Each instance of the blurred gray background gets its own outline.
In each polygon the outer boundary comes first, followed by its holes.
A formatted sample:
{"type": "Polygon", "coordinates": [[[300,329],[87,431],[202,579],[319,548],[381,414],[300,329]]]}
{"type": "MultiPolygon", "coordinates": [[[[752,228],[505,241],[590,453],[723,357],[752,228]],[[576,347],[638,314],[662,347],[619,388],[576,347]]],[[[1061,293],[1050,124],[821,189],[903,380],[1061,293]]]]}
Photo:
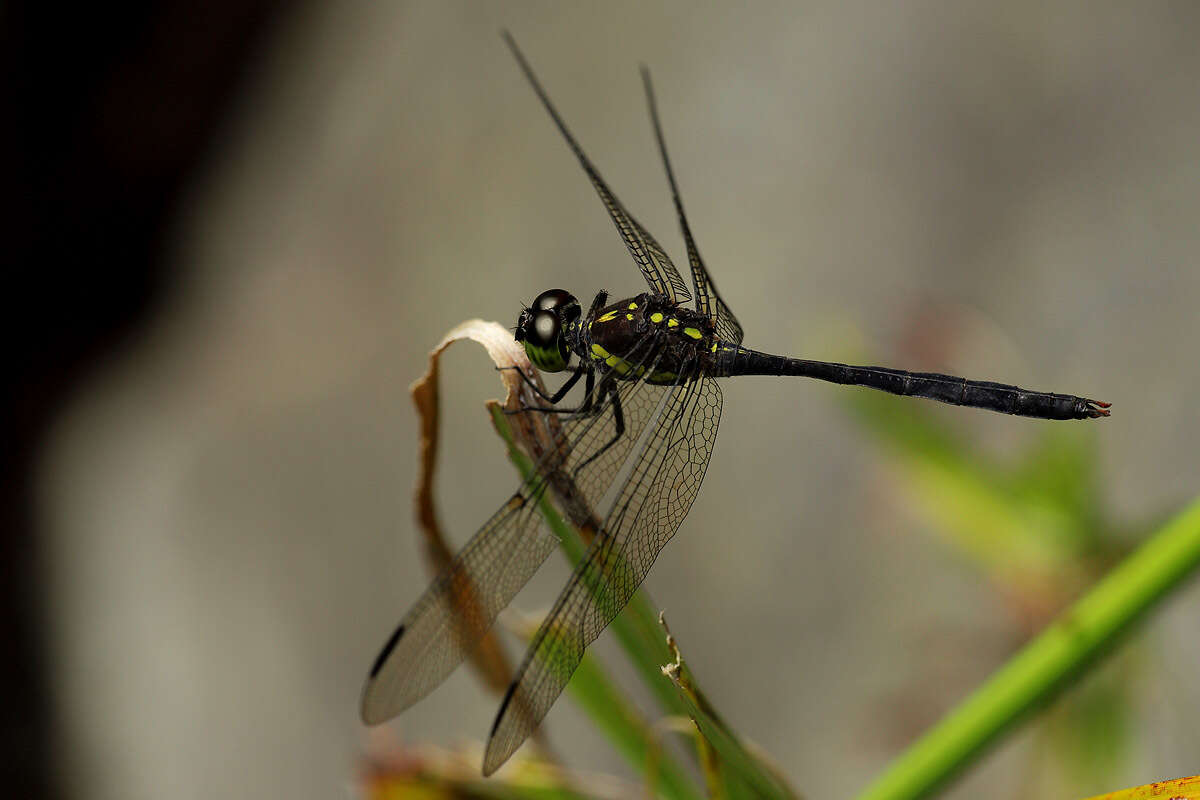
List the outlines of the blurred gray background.
{"type": "MultiPolygon", "coordinates": [[[[819,359],[864,352],[871,360],[1102,398],[1115,406],[1101,433],[1102,472],[1113,507],[1133,521],[1167,512],[1196,493],[1199,288],[1199,8],[1189,3],[760,3],[708,9],[687,4],[377,3],[349,1],[308,6],[276,31],[237,102],[238,112],[172,228],[170,255],[181,276],[152,327],[98,371],[56,422],[38,467],[39,516],[46,529],[54,723],[68,789],[87,798],[335,797],[349,794],[371,739],[356,717],[361,680],[386,635],[428,581],[409,504],[416,468],[416,419],[406,393],[441,334],[471,316],[513,324],[520,306],[547,287],[632,294],[644,288],[595,195],[499,39],[502,26],[514,33],[586,150],[630,210],[681,260],[682,248],[643,102],[637,63],[651,67],[677,174],[701,250],[753,347],[819,359]],[[915,318],[945,309],[969,321],[925,363],[899,346],[915,318]]],[[[972,569],[933,543],[890,488],[894,475],[838,405],[835,385],[751,378],[725,384],[726,407],[713,463],[695,508],[647,580],[707,692],[734,727],[768,749],[807,797],[844,797],[861,788],[913,738],[980,681],[1019,643],[1001,602],[972,569]]],[[[448,354],[440,493],[445,523],[461,543],[511,491],[515,480],[481,407],[501,386],[482,351],[463,345],[448,354]]],[[[1193,586],[1149,622],[1153,635],[1180,641],[1139,710],[1145,717],[1125,785],[1197,772],[1195,610],[1200,594],[1193,586]]],[[[452,745],[484,739],[498,704],[464,668],[382,735],[452,745]]],[[[1034,739],[1021,732],[950,791],[949,797],[1011,797],[1025,790],[1034,739]]],[[[574,767],[630,774],[565,696],[546,721],[554,744],[574,767]]],[[[985,451],[1013,452],[1045,423],[948,409],[985,451]]],[[[525,612],[545,608],[568,573],[555,556],[516,603],[525,612]]]]}

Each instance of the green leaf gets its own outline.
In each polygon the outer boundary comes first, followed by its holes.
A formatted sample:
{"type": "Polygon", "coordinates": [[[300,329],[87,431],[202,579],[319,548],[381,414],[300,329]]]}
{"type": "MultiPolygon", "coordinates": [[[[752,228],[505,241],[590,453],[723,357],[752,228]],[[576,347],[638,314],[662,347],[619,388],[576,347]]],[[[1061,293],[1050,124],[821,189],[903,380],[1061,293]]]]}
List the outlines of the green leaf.
{"type": "Polygon", "coordinates": [[[926,797],[977,758],[1019,720],[1047,702],[1058,692],[1078,677],[1095,659],[1112,647],[1123,633],[1193,574],[1200,565],[1200,501],[1196,501],[1152,536],[971,695],[890,765],[884,773],[860,795],[860,800],[893,800],[926,797]]]}
{"type": "Polygon", "coordinates": [[[666,642],[674,654],[673,662],[661,670],[670,679],[688,710],[688,714],[711,751],[705,751],[702,757],[711,796],[718,797],[724,792],[733,797],[764,798],[776,800],[796,800],[797,796],[782,776],[760,758],[752,754],[723,720],[698,687],[663,619],[662,615],[658,618],[667,634],[666,642]]]}
{"type": "Polygon", "coordinates": [[[671,756],[663,750],[658,734],[640,715],[610,680],[597,660],[586,653],[568,685],[568,692],[576,702],[608,737],[625,758],[664,797],[691,800],[700,797],[693,783],[671,756]]]}
{"type": "MultiPolygon", "coordinates": [[[[651,691],[665,713],[669,715],[683,715],[685,710],[676,693],[661,677],[661,666],[671,661],[672,657],[661,636],[653,603],[644,589],[639,589],[622,612],[612,622],[611,627],[643,681],[651,691]]],[[[540,509],[551,530],[558,538],[563,550],[573,567],[578,565],[587,550],[574,526],[564,519],[547,495],[543,495],[540,509]]],[[[529,457],[518,447],[504,414],[497,406],[491,409],[494,427],[507,445],[509,457],[524,479],[533,475],[534,466],[529,457]]]]}
{"type": "MultiPolygon", "coordinates": [[[[568,691],[638,771],[646,771],[651,747],[657,747],[651,729],[609,680],[593,658],[586,654],[568,684],[568,691]]],[[[650,602],[643,591],[638,590],[624,611],[613,620],[612,627],[636,668],[667,710],[673,714],[683,713],[683,705],[676,694],[661,678],[661,665],[670,660],[670,654],[654,623],[649,626],[655,635],[647,637],[645,618],[653,618],[650,602]]],[[[582,562],[586,548],[576,530],[560,513],[546,493],[539,499],[539,510],[573,566],[582,562]]],[[[657,754],[658,774],[646,778],[658,781],[666,795],[673,798],[691,798],[697,796],[684,774],[666,752],[657,754]]],[[[491,409],[494,426],[507,444],[509,457],[524,479],[533,475],[534,465],[527,455],[518,447],[502,410],[494,405],[491,409]]]]}
{"type": "Polygon", "coordinates": [[[1019,468],[1002,467],[943,424],[937,414],[899,399],[865,391],[848,393],[847,406],[858,421],[887,448],[898,464],[897,475],[922,512],[949,543],[982,568],[994,576],[1052,572],[1094,551],[1098,538],[1107,533],[1100,523],[1092,454],[1092,437],[1085,431],[1077,435],[1062,435],[1049,426],[1019,468]]]}
{"type": "Polygon", "coordinates": [[[405,758],[372,765],[362,782],[361,796],[368,800],[593,800],[597,795],[579,786],[579,781],[558,767],[544,763],[524,761],[507,770],[502,777],[486,779],[479,776],[477,768],[466,767],[460,755],[438,756],[417,749],[406,753],[405,758]]]}

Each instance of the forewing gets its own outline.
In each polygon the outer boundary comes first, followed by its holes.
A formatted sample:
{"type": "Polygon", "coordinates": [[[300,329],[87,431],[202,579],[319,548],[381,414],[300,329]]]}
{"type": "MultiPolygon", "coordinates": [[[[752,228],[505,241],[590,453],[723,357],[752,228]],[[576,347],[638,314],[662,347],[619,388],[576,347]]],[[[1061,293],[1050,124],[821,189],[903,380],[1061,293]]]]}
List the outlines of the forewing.
{"type": "Polygon", "coordinates": [[[490,774],[502,765],[540,723],[580,663],[585,649],[624,607],[643,580],[662,548],[677,531],[697,494],[709,461],[722,406],[721,392],[714,379],[706,378],[667,389],[634,465],[591,547],[537,632],[496,719],[484,758],[484,775],[490,774]]]}
{"type": "MultiPolygon", "coordinates": [[[[540,530],[537,502],[549,487],[574,524],[587,525],[592,501],[604,495],[648,419],[650,402],[638,395],[656,395],[656,389],[636,380],[620,384],[621,404],[632,412],[625,415],[626,434],[616,440],[608,396],[601,397],[595,415],[565,419],[561,427],[561,445],[533,454],[538,464],[533,478],[524,482],[505,504],[477,532],[404,617],[374,663],[361,697],[361,716],[369,724],[384,722],[409,707],[442,683],[461,662],[554,549],[558,541],[540,530]]],[[[645,346],[647,365],[654,351],[652,341],[645,346]]]]}
{"type": "Polygon", "coordinates": [[[668,296],[676,303],[687,302],[691,297],[680,274],[658,242],[630,215],[607,185],[579,145],[547,95],[512,36],[506,30],[503,35],[528,80],[562,134],[595,188],[618,231],[652,291],[668,296]]]}
{"type": "Polygon", "coordinates": [[[696,309],[713,320],[716,332],[720,338],[739,345],[744,337],[741,325],[720,296],[712,279],[703,263],[689,226],[668,154],[657,109],[656,101],[648,69],[642,67],[642,75],[654,132],[669,182],[680,228],[684,239],[690,266],[696,309]]]}
{"type": "Polygon", "coordinates": [[[537,502],[546,487],[544,480],[526,484],[490,518],[458,554],[446,570],[434,580],[402,620],[375,661],[361,697],[361,716],[368,725],[384,722],[418,701],[444,681],[493,623],[496,616],[511,600],[555,548],[555,539],[538,531],[537,502]]]}

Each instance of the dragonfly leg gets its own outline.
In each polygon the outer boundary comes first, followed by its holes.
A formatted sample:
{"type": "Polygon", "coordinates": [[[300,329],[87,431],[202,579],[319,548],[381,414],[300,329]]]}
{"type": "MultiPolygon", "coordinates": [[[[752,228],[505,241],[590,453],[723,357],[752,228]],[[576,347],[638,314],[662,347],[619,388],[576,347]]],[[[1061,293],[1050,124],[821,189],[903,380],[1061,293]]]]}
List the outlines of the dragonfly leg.
{"type": "Polygon", "coordinates": [[[615,429],[614,437],[582,462],[574,469],[577,473],[617,443],[625,433],[625,422],[619,392],[616,383],[609,383],[608,392],[610,398],[615,429]]]}
{"type": "MultiPolygon", "coordinates": [[[[500,367],[496,367],[497,371],[516,370],[522,380],[536,395],[553,404],[557,404],[570,390],[576,384],[583,373],[591,371],[588,365],[581,362],[574,372],[553,395],[549,395],[538,386],[521,368],[514,365],[500,367]]],[[[526,408],[516,411],[506,411],[506,413],[520,413],[526,408]]]]}
{"type": "Polygon", "coordinates": [[[504,410],[505,415],[511,415],[532,412],[587,416],[591,414],[594,402],[595,370],[587,365],[581,364],[577,370],[559,390],[552,396],[548,396],[541,392],[534,386],[535,392],[545,399],[553,403],[560,401],[578,380],[580,376],[586,374],[585,391],[585,397],[581,405],[575,408],[568,408],[529,406],[514,410],[504,410]]]}
{"type": "Polygon", "coordinates": [[[593,300],[592,304],[586,319],[591,319],[607,304],[608,294],[607,290],[601,290],[596,295],[593,300]]]}

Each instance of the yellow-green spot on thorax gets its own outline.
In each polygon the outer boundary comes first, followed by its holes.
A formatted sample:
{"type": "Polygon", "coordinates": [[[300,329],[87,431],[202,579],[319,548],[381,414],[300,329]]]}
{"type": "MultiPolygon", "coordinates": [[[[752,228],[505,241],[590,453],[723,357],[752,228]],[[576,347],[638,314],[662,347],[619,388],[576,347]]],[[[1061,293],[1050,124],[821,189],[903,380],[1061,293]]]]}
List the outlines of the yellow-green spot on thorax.
{"type": "Polygon", "coordinates": [[[645,367],[631,364],[620,356],[612,354],[600,344],[594,342],[591,346],[591,352],[594,359],[602,361],[620,375],[625,376],[633,373],[641,377],[645,372],[645,367]]]}
{"type": "Polygon", "coordinates": [[[632,365],[628,362],[616,355],[610,355],[604,362],[619,374],[623,376],[629,375],[632,372],[641,377],[645,372],[644,367],[632,365]]]}
{"type": "Polygon", "coordinates": [[[639,307],[638,306],[636,302],[631,302],[628,306],[629,311],[630,310],[635,310],[639,307]]]}
{"type": "Polygon", "coordinates": [[[672,318],[668,320],[668,327],[677,327],[679,324],[678,320],[672,318]]]}
{"type": "Polygon", "coordinates": [[[664,315],[660,312],[654,312],[651,316],[651,321],[654,323],[660,323],[664,320],[664,315]]]}
{"type": "Polygon", "coordinates": [[[686,327],[683,329],[683,333],[691,338],[698,340],[702,338],[702,334],[698,329],[690,327],[686,327]]]}

